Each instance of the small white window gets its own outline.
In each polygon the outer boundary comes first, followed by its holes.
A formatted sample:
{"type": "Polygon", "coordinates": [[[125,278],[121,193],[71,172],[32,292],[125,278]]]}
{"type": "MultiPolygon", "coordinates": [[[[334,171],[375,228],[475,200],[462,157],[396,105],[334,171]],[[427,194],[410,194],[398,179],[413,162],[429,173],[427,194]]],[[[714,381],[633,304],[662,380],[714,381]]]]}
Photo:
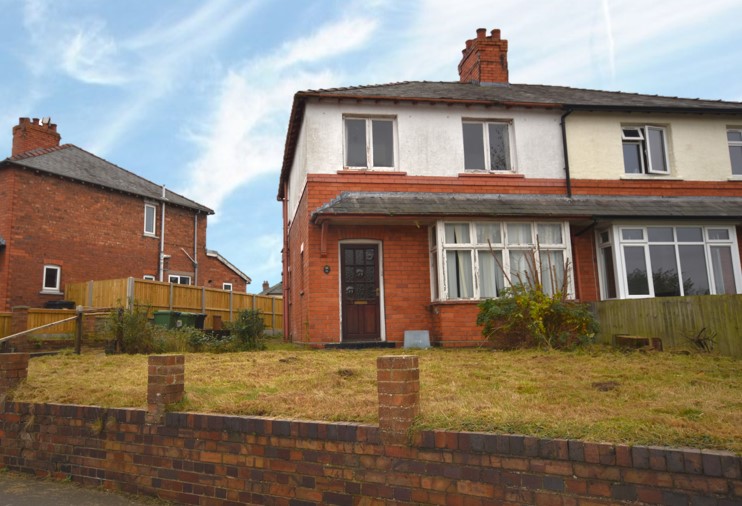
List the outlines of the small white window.
{"type": "Polygon", "coordinates": [[[395,119],[389,118],[358,118],[348,117],[344,119],[345,131],[345,166],[355,168],[374,168],[389,169],[395,167],[394,144],[395,119]]]}
{"type": "Polygon", "coordinates": [[[154,275],[144,275],[143,278],[145,280],[155,281],[156,279],[154,275]]]}
{"type": "Polygon", "coordinates": [[[156,207],[151,204],[144,204],[144,234],[149,235],[155,235],[156,223],[156,207]]]}
{"type": "Polygon", "coordinates": [[[231,291],[233,290],[233,286],[232,283],[223,283],[223,287],[222,289],[226,291],[231,291]]]}
{"type": "Polygon", "coordinates": [[[622,128],[622,143],[625,173],[630,174],[669,174],[669,169],[665,128],[653,126],[630,126],[622,128]]]}
{"type": "Polygon", "coordinates": [[[727,132],[727,136],[732,170],[732,174],[736,176],[742,176],[742,129],[729,129],[727,132]]]}
{"type": "Polygon", "coordinates": [[[169,275],[168,278],[169,283],[178,284],[189,285],[191,284],[191,280],[190,276],[173,275],[169,275]]]}
{"type": "Polygon", "coordinates": [[[45,265],[43,273],[43,280],[42,291],[47,292],[53,292],[58,293],[60,290],[61,270],[61,266],[51,265],[45,265]]]}
{"type": "Polygon", "coordinates": [[[464,170],[476,170],[507,171],[512,170],[511,155],[510,130],[508,122],[463,122],[464,155],[464,170]]]}

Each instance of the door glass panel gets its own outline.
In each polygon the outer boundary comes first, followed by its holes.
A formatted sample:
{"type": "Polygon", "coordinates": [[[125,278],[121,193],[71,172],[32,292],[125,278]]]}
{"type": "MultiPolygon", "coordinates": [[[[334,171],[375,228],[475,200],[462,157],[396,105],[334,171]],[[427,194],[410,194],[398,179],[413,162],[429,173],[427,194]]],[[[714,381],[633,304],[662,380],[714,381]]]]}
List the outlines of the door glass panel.
{"type": "MultiPolygon", "coordinates": [[[[683,295],[705,295],[710,293],[705,254],[703,245],[679,245],[678,249],[683,282],[683,295]]],[[[680,236],[680,229],[677,234],[680,236]]]]}
{"type": "Polygon", "coordinates": [[[490,298],[497,297],[504,286],[504,275],[501,268],[502,264],[502,252],[479,251],[479,285],[481,298],[490,298]]]}
{"type": "Polygon", "coordinates": [[[644,246],[624,246],[624,254],[626,265],[626,271],[628,291],[629,295],[649,295],[649,288],[644,246]]]}
{"type": "Polygon", "coordinates": [[[650,245],[650,259],[652,267],[652,277],[655,295],[656,297],[669,296],[680,296],[680,290],[675,252],[675,247],[671,245],[650,245]]]}
{"type": "Polygon", "coordinates": [[[712,246],[710,249],[714,280],[717,294],[732,294],[737,293],[732,260],[731,248],[727,246],[712,246]]]}

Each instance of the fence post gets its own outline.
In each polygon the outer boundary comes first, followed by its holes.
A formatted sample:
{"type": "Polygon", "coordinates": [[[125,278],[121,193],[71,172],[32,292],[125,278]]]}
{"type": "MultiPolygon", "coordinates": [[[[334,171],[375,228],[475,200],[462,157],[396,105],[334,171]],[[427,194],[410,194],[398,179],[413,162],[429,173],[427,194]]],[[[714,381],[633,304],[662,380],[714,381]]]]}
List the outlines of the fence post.
{"type": "Polygon", "coordinates": [[[276,308],[275,299],[273,296],[271,299],[272,303],[271,306],[271,312],[272,316],[271,321],[271,326],[272,334],[275,335],[276,325],[276,308]]]}
{"type": "Polygon", "coordinates": [[[17,385],[22,381],[27,378],[29,357],[30,353],[8,353],[2,355],[2,360],[0,360],[0,402],[2,402],[6,393],[17,385]]]}
{"type": "Polygon", "coordinates": [[[408,441],[408,432],[419,413],[419,372],[418,357],[411,355],[399,355],[395,356],[381,356],[377,358],[377,381],[379,408],[379,426],[384,443],[399,445],[404,444],[408,441]]]}
{"type": "Polygon", "coordinates": [[[134,299],[135,285],[135,281],[133,277],[129,277],[127,280],[127,299],[128,309],[133,310],[134,308],[134,299]]]}
{"type": "Polygon", "coordinates": [[[87,306],[89,307],[93,307],[94,284],[94,283],[93,279],[92,281],[91,279],[87,284],[86,297],[87,306]]]}
{"type": "Polygon", "coordinates": [[[78,305],[76,309],[77,313],[76,325],[75,344],[75,354],[80,355],[81,351],[81,345],[83,330],[83,305],[78,305]]]}
{"type": "Polygon", "coordinates": [[[164,419],[166,405],[182,401],[184,392],[184,355],[153,355],[148,357],[148,379],[146,424],[160,424],[164,419]]]}

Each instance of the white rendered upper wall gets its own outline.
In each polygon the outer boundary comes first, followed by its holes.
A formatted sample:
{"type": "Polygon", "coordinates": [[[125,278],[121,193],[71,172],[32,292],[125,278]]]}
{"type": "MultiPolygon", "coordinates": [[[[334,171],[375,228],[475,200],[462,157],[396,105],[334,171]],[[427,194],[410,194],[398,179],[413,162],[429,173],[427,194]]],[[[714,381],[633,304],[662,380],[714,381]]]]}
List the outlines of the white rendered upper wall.
{"type": "Polygon", "coordinates": [[[576,112],[567,117],[567,141],[571,179],[598,179],[611,180],[641,178],[657,178],[705,181],[725,181],[733,179],[727,136],[727,128],[739,128],[742,121],[738,118],[726,118],[722,116],[693,114],[681,115],[660,114],[576,112]],[[652,126],[664,128],[667,147],[668,174],[629,175],[625,173],[622,145],[622,127],[637,127],[652,126]]]}
{"type": "Polygon", "coordinates": [[[560,119],[560,112],[537,110],[521,110],[422,104],[415,105],[401,104],[395,105],[343,103],[325,103],[307,102],[306,109],[289,180],[289,216],[293,217],[308,173],[334,174],[345,168],[344,161],[345,142],[344,121],[345,116],[395,118],[395,166],[389,170],[405,172],[409,176],[441,176],[456,177],[464,171],[463,121],[468,120],[507,121],[510,125],[511,158],[512,172],[531,178],[552,178],[563,179],[565,175],[560,119]]]}

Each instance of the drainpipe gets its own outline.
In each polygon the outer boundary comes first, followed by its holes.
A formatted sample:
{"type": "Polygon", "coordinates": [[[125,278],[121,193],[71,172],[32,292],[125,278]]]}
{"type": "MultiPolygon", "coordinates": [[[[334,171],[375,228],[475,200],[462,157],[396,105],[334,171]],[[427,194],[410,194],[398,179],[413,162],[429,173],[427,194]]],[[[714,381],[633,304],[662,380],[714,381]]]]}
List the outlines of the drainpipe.
{"type": "Polygon", "coordinates": [[[282,202],[283,220],[283,249],[282,253],[283,261],[282,269],[283,303],[284,308],[283,321],[284,341],[288,341],[290,335],[289,330],[289,326],[291,306],[289,302],[289,277],[288,273],[289,263],[289,254],[290,254],[287,228],[288,222],[288,193],[289,189],[288,182],[284,182],[284,189],[282,202]]]}
{"type": "Polygon", "coordinates": [[[194,227],[193,250],[193,257],[192,261],[194,266],[194,286],[198,286],[198,249],[197,245],[198,235],[198,218],[199,212],[197,211],[194,215],[194,227]]]}
{"type": "Polygon", "coordinates": [[[164,260],[165,256],[164,249],[165,227],[165,218],[166,206],[165,202],[166,196],[166,190],[165,185],[162,185],[162,192],[161,213],[161,234],[160,241],[159,264],[159,281],[163,283],[164,277],[164,260]]]}
{"type": "Polygon", "coordinates": [[[566,128],[566,117],[570,115],[573,111],[570,109],[561,116],[560,124],[562,133],[563,147],[565,168],[566,184],[566,194],[568,198],[572,197],[571,179],[570,174],[568,151],[567,143],[566,128]]]}

